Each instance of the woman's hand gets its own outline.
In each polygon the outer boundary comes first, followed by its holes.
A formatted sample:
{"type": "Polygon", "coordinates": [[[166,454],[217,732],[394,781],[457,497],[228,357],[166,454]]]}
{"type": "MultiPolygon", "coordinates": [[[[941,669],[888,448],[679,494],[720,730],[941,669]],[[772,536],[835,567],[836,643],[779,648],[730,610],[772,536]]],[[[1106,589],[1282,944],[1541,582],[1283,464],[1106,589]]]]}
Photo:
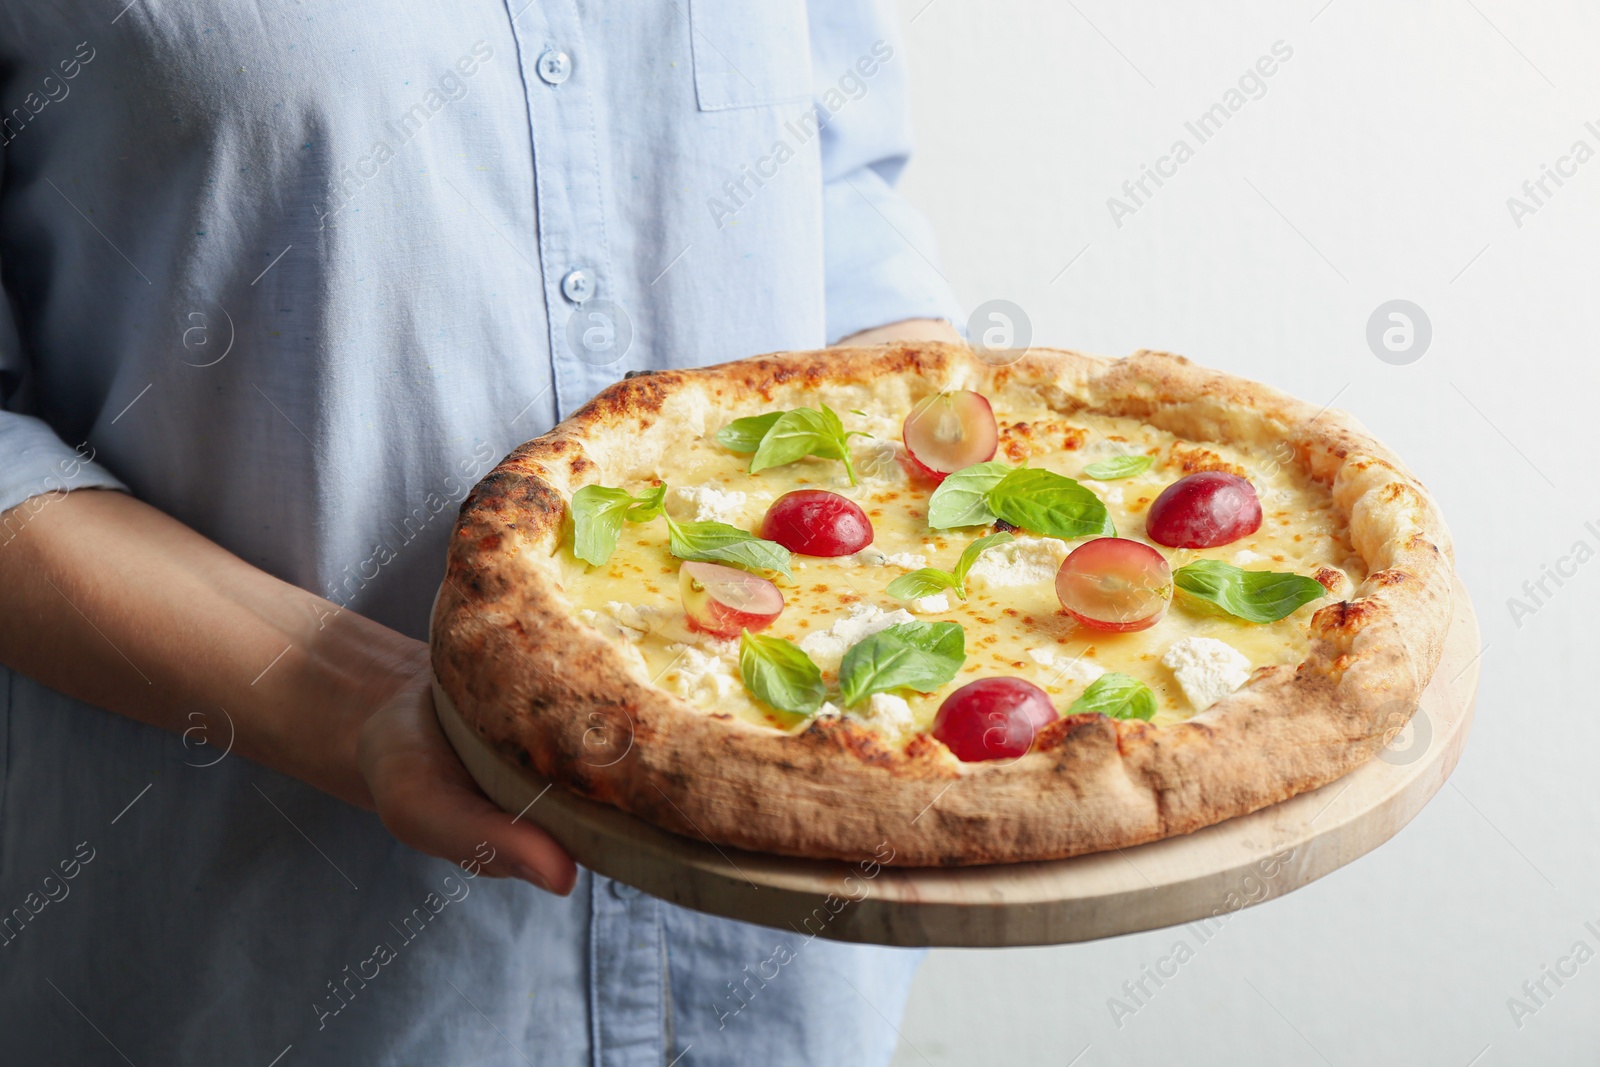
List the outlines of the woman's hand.
{"type": "Polygon", "coordinates": [[[576,865],[548,834],[526,821],[516,820],[482,795],[443,734],[435,715],[426,646],[418,641],[413,674],[399,679],[399,685],[360,726],[357,746],[359,767],[379,817],[395,837],[420,851],[454,861],[477,854],[478,843],[486,842],[494,857],[483,864],[482,874],[520,878],[548,891],[570,893],[576,877],[576,865]]]}

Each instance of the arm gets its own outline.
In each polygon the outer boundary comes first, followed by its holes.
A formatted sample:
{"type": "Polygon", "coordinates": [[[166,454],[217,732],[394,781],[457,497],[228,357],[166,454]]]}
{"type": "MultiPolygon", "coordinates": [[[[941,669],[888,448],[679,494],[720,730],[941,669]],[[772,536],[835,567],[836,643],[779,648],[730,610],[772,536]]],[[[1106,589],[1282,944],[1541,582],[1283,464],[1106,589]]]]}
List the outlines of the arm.
{"type": "Polygon", "coordinates": [[[0,613],[0,662],[72,696],[164,729],[181,731],[193,725],[188,714],[225,708],[236,727],[235,753],[301,779],[353,805],[375,810],[394,836],[421,851],[455,861],[467,860],[485,840],[496,852],[483,874],[516,876],[565,894],[576,878],[574,864],[547,834],[525,822],[515,823],[480,793],[442,735],[432,712],[427,646],[258,570],[163,513],[121,492],[77,491],[32,498],[0,516],[0,582],[7,609],[0,613]]]}
{"type": "Polygon", "coordinates": [[[837,344],[847,346],[867,346],[902,341],[935,341],[962,343],[963,339],[950,323],[941,319],[907,319],[882,326],[864,330],[839,340],[837,344]]]}

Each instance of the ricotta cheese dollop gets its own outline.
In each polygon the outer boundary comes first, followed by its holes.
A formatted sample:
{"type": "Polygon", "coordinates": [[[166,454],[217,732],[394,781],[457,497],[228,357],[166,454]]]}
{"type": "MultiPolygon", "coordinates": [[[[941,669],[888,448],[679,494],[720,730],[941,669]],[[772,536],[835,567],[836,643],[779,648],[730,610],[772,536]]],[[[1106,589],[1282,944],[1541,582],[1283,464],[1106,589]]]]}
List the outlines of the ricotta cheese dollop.
{"type": "Polygon", "coordinates": [[[709,486],[673,487],[669,491],[666,503],[669,513],[679,521],[693,521],[700,522],[713,521],[738,526],[748,499],[747,494],[741,491],[725,490],[709,486]]]}
{"type": "Polygon", "coordinates": [[[873,604],[858,603],[851,606],[849,615],[836,620],[828,629],[810,632],[800,642],[800,647],[824,670],[837,670],[846,651],[854,644],[893,625],[915,621],[910,613],[902,609],[887,612],[873,604]]]}
{"type": "Polygon", "coordinates": [[[615,601],[608,601],[605,605],[605,616],[588,609],[579,612],[579,619],[604,631],[605,624],[632,642],[637,642],[657,627],[661,613],[659,609],[615,601]]]}
{"type": "Polygon", "coordinates": [[[986,550],[969,572],[968,578],[984,585],[997,588],[1029,585],[1053,580],[1069,550],[1066,542],[1053,538],[1026,537],[986,550]]]}
{"type": "Polygon", "coordinates": [[[732,663],[722,656],[706,653],[692,646],[683,646],[673,666],[662,677],[679,696],[691,701],[698,701],[712,705],[726,698],[741,686],[732,663]]]}
{"type": "Polygon", "coordinates": [[[1248,658],[1224,641],[1205,637],[1186,637],[1172,643],[1160,661],[1172,670],[1186,698],[1198,713],[1244,685],[1251,675],[1251,664],[1248,658]]]}
{"type": "Polygon", "coordinates": [[[890,735],[899,735],[913,730],[915,726],[914,716],[907,700],[893,694],[878,693],[869,698],[864,711],[854,714],[868,724],[890,735]]]}

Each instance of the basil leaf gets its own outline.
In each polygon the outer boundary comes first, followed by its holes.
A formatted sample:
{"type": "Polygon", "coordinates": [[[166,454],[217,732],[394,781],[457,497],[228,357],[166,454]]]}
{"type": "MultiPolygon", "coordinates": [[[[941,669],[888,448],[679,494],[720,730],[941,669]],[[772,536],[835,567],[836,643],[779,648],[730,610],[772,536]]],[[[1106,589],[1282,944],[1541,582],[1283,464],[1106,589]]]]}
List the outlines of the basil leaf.
{"type": "Polygon", "coordinates": [[[777,571],[790,578],[790,552],[775,542],[760,539],[747,531],[720,522],[674,522],[669,515],[667,519],[669,534],[669,548],[673,556],[684,560],[729,563],[749,569],[777,571]]]}
{"type": "Polygon", "coordinates": [[[922,568],[905,574],[891,582],[885,589],[890,595],[906,601],[932,595],[944,589],[952,589],[961,600],[966,600],[964,584],[966,576],[981,554],[988,549],[1013,540],[1009,533],[996,533],[975,540],[964,549],[953,572],[947,572],[933,568],[922,568]]]}
{"type": "Polygon", "coordinates": [[[1214,604],[1229,614],[1252,622],[1269,623],[1286,617],[1305,604],[1328,595],[1328,590],[1314,579],[1297,574],[1262,571],[1247,571],[1219,560],[1202,559],[1179,568],[1172,574],[1175,588],[1193,598],[1214,604]]]}
{"type": "Polygon", "coordinates": [[[664,501],[668,488],[664,483],[644,492],[634,499],[637,503],[626,512],[626,520],[637,523],[648,522],[664,512],[664,501]]]}
{"type": "Polygon", "coordinates": [[[736,453],[754,453],[758,448],[762,440],[771,428],[782,416],[783,412],[769,412],[761,415],[736,419],[716,433],[716,440],[724,447],[736,453]]]}
{"type": "Polygon", "coordinates": [[[1067,714],[1102,714],[1115,719],[1138,719],[1148,722],[1157,711],[1156,699],[1152,691],[1143,683],[1124,674],[1109,671],[1096,679],[1070,707],[1067,714]]]}
{"type": "Polygon", "coordinates": [[[857,704],[873,694],[908,687],[920,692],[930,692],[953,679],[965,661],[964,632],[959,624],[947,622],[936,623],[912,622],[898,624],[870,636],[850,648],[842,659],[839,676],[842,698],[846,705],[857,704]]]}
{"type": "Polygon", "coordinates": [[[965,599],[958,580],[952,573],[932,568],[922,568],[902,575],[891,582],[886,588],[888,595],[904,600],[911,600],[936,594],[945,589],[955,589],[959,598],[965,599]]]}
{"type": "Polygon", "coordinates": [[[1153,457],[1146,455],[1126,455],[1103,460],[1090,464],[1083,469],[1082,475],[1091,479],[1105,481],[1131,477],[1149,470],[1154,462],[1153,457]]]}
{"type": "Polygon", "coordinates": [[[570,506],[574,530],[573,552],[576,557],[594,566],[604,565],[615,550],[625,517],[639,502],[625,490],[589,484],[573,493],[570,506]]]}
{"type": "Polygon", "coordinates": [[[946,476],[929,498],[928,523],[932,529],[947,529],[956,527],[990,525],[997,517],[986,502],[989,492],[1016,469],[1000,461],[990,461],[969,466],[946,476]]]}
{"type": "Polygon", "coordinates": [[[953,572],[958,593],[964,598],[964,582],[969,571],[983,553],[991,548],[1010,542],[1015,539],[1010,533],[1000,532],[982,537],[969,544],[963,551],[953,572]]]}
{"type": "Polygon", "coordinates": [[[749,471],[753,474],[767,468],[785,465],[807,456],[843,460],[851,486],[856,482],[848,446],[848,437],[837,414],[823,403],[818,409],[800,408],[782,413],[763,436],[752,460],[749,471]]]}
{"type": "Polygon", "coordinates": [[[1024,468],[1010,473],[988,493],[987,503],[997,516],[1011,525],[1043,535],[1069,540],[1100,536],[1116,536],[1116,531],[1104,504],[1094,492],[1069,478],[1041,468],[1024,468]]]}
{"type": "Polygon", "coordinates": [[[746,690],[758,700],[778,710],[805,715],[816,713],[827,693],[820,670],[807,654],[796,645],[779,637],[758,635],[744,629],[741,633],[739,664],[741,679],[746,690]]]}

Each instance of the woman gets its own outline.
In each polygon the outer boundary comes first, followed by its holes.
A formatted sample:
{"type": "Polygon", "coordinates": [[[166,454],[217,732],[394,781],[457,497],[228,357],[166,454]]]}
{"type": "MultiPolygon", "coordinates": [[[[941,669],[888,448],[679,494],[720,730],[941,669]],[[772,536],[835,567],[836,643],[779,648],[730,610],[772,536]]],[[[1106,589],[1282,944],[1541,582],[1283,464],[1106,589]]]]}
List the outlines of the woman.
{"type": "Polygon", "coordinates": [[[631,369],[693,365],[847,338],[950,337],[953,303],[921,221],[891,190],[906,157],[904,66],[889,7],[836,0],[463,4],[0,0],[0,281],[0,699],[5,757],[0,817],[0,1019],[8,1063],[671,1063],[887,1062],[916,955],[820,942],[686,912],[581,871],[531,822],[506,816],[477,791],[432,721],[424,637],[455,506],[498,458],[631,369]]]}

